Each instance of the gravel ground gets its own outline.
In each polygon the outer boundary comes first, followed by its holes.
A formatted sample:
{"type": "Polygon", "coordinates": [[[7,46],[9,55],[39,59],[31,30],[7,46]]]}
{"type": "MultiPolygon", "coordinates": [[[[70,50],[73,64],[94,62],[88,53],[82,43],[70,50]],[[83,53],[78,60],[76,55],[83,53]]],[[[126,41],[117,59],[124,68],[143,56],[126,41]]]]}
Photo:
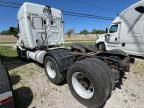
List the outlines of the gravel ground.
{"type": "MultiPolygon", "coordinates": [[[[50,82],[47,78],[43,69],[43,68],[36,64],[32,63],[27,63],[29,64],[18,62],[17,65],[19,66],[12,66],[16,68],[14,68],[10,67],[11,62],[8,62],[7,66],[8,66],[11,77],[13,84],[14,91],[16,98],[16,103],[18,108],[86,108],[86,107],[82,105],[72,96],[70,92],[67,84],[61,85],[62,86],[57,86],[51,83],[50,82]]],[[[139,59],[137,59],[135,63],[131,65],[131,70],[130,72],[126,74],[126,78],[123,80],[123,84],[121,87],[121,89],[117,88],[113,91],[112,95],[104,107],[105,108],[144,108],[144,61],[139,59]]]]}

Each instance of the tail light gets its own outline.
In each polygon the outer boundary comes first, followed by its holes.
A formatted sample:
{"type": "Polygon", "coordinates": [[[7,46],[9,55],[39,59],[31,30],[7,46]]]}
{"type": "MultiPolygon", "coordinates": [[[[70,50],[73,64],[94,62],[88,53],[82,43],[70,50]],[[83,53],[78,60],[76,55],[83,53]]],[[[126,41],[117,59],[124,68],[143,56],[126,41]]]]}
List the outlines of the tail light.
{"type": "Polygon", "coordinates": [[[13,101],[14,98],[13,97],[12,92],[6,92],[8,93],[4,93],[0,95],[0,105],[6,104],[7,103],[11,101],[13,101]]]}

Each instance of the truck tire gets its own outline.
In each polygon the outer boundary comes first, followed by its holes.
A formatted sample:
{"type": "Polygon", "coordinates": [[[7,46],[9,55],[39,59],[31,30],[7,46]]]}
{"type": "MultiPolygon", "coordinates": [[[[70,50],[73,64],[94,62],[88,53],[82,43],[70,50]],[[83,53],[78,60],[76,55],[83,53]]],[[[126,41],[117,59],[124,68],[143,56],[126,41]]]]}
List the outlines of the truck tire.
{"type": "Polygon", "coordinates": [[[71,92],[74,97],[81,103],[89,107],[96,108],[98,108],[104,105],[107,99],[111,93],[111,89],[110,91],[111,85],[105,81],[111,81],[109,80],[108,79],[108,74],[104,74],[104,72],[106,72],[102,66],[98,65],[99,64],[95,62],[94,58],[88,58],[81,61],[76,62],[76,63],[71,66],[67,73],[67,81],[71,92]]]}
{"type": "Polygon", "coordinates": [[[106,48],[104,43],[99,43],[97,46],[98,50],[101,51],[106,51],[106,48]]]}
{"type": "Polygon", "coordinates": [[[21,51],[20,48],[17,47],[17,53],[18,57],[24,61],[26,61],[26,51],[21,51]]]}
{"type": "Polygon", "coordinates": [[[65,78],[65,72],[61,72],[59,71],[59,67],[57,61],[55,60],[56,59],[50,56],[46,56],[44,60],[44,65],[46,74],[49,80],[53,83],[57,85],[61,84],[63,82],[65,78]]]}
{"type": "MultiPolygon", "coordinates": [[[[0,64],[1,66],[3,62],[1,58],[0,59],[0,64]]],[[[1,56],[1,55],[0,54],[0,56],[1,56]]]]}
{"type": "Polygon", "coordinates": [[[20,48],[17,47],[17,54],[20,59],[23,59],[22,54],[22,50],[21,52],[20,48]]]}
{"type": "Polygon", "coordinates": [[[21,57],[21,53],[19,48],[17,46],[17,54],[20,59],[21,57]]]}
{"type": "Polygon", "coordinates": [[[14,108],[14,104],[13,91],[12,86],[9,75],[7,71],[3,65],[0,65],[0,95],[2,95],[4,100],[1,100],[0,101],[2,101],[2,103],[0,102],[2,105],[2,107],[7,108],[14,108]]]}
{"type": "MultiPolygon", "coordinates": [[[[115,85],[115,79],[114,74],[108,65],[103,61],[99,59],[95,58],[93,59],[97,64],[98,65],[106,71],[101,71],[103,72],[103,76],[106,76],[106,78],[105,78],[107,82],[106,84],[108,85],[108,93],[112,93],[110,92],[114,89],[115,85]]],[[[112,94],[108,94],[110,98],[110,96],[112,94]]]]}

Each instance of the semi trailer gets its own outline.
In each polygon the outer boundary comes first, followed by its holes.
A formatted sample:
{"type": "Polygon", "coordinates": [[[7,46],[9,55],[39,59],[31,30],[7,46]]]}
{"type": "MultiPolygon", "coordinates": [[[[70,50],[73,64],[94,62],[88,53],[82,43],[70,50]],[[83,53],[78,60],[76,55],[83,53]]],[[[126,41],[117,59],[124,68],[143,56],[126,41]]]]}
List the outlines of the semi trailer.
{"type": "Polygon", "coordinates": [[[103,51],[106,50],[118,49],[122,50],[126,52],[130,55],[139,56],[144,57],[144,1],[142,0],[130,6],[121,12],[113,21],[110,27],[106,30],[106,34],[101,35],[100,34],[99,39],[96,40],[96,45],[98,48],[98,49],[103,51]]]}
{"type": "Polygon", "coordinates": [[[62,83],[66,79],[70,90],[72,94],[78,101],[86,106],[94,108],[98,108],[104,105],[107,100],[111,95],[112,91],[114,88],[116,83],[120,81],[123,77],[125,73],[129,71],[130,65],[130,57],[124,52],[120,50],[115,49],[110,51],[104,52],[99,52],[95,46],[86,46],[79,44],[72,44],[70,48],[61,47],[64,43],[64,21],[62,11],[51,7],[32,3],[25,2],[20,8],[18,12],[17,18],[18,24],[18,34],[14,33],[14,28],[12,27],[10,28],[17,38],[17,52],[19,57],[23,59],[30,59],[43,65],[45,69],[45,72],[49,80],[54,84],[58,85],[62,83]]]}

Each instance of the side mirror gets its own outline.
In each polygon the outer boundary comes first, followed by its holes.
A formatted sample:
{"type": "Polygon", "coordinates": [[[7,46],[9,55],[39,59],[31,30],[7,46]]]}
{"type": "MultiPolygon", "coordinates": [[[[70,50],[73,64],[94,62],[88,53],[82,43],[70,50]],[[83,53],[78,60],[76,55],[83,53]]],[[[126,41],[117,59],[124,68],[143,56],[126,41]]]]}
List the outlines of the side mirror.
{"type": "Polygon", "coordinates": [[[13,33],[14,31],[14,27],[10,27],[10,32],[13,33]]]}
{"type": "Polygon", "coordinates": [[[14,37],[18,38],[17,34],[16,29],[15,27],[10,27],[10,31],[14,36],[14,37]]]}
{"type": "Polygon", "coordinates": [[[108,33],[108,28],[106,28],[106,33],[108,33]]]}
{"type": "Polygon", "coordinates": [[[144,7],[142,6],[138,6],[140,7],[136,7],[135,10],[140,13],[144,13],[144,7]]]}

